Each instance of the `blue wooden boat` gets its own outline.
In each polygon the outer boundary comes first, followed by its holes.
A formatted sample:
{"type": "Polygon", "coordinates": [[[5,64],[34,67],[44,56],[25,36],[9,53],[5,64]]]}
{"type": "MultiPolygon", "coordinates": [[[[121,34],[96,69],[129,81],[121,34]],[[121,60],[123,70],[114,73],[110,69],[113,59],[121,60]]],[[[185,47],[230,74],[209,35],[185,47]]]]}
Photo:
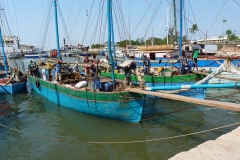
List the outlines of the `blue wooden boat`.
{"type": "Polygon", "coordinates": [[[34,91],[40,95],[55,103],[68,108],[76,110],[81,112],[98,116],[102,117],[132,122],[138,122],[142,119],[143,113],[143,108],[145,100],[145,95],[141,94],[133,93],[125,91],[119,92],[101,92],[89,91],[84,88],[80,89],[67,87],[63,85],[58,84],[43,80],[36,77],[33,77],[29,75],[28,78],[31,85],[34,91]]]}
{"type": "MultiPolygon", "coordinates": [[[[78,88],[72,87],[68,85],[59,84],[51,82],[48,78],[51,72],[51,68],[43,68],[39,67],[39,76],[35,77],[30,75],[27,76],[32,87],[35,92],[53,102],[65,107],[77,110],[78,111],[102,117],[132,122],[138,122],[142,119],[143,113],[143,108],[145,101],[146,95],[138,93],[133,93],[126,91],[128,90],[114,91],[108,90],[108,89],[97,92],[90,89],[85,88],[78,88]]],[[[55,16],[57,47],[59,51],[60,49],[59,44],[57,12],[57,5],[56,0],[54,0],[55,10],[55,16]]],[[[108,24],[109,33],[108,36],[108,45],[111,46],[111,22],[109,17],[108,24]]],[[[103,82],[102,85],[105,86],[108,84],[112,87],[109,88],[114,88],[116,84],[111,82],[115,82],[114,78],[109,82],[103,82]]],[[[108,0],[108,15],[112,14],[111,13],[110,6],[110,0],[108,0]]],[[[58,59],[62,59],[59,53],[58,55],[58,59]]],[[[114,59],[110,56],[111,61],[114,59]]],[[[114,72],[111,73],[114,74],[114,72]]]]}
{"type": "Polygon", "coordinates": [[[6,55],[4,50],[4,46],[2,36],[1,26],[0,28],[0,39],[2,50],[3,55],[4,59],[4,68],[1,62],[0,67],[0,93],[13,94],[14,94],[23,90],[26,88],[26,84],[27,80],[26,76],[22,75],[21,77],[18,73],[19,73],[17,69],[12,70],[11,72],[11,76],[7,73],[9,73],[9,67],[7,63],[7,60],[6,55]]]}

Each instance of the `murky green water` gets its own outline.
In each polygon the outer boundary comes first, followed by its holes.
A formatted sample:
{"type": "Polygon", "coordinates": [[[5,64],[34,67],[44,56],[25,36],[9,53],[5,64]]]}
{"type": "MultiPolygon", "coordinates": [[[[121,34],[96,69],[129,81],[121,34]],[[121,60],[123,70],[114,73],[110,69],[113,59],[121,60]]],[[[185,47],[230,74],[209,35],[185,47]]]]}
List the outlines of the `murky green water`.
{"type": "MultiPolygon", "coordinates": [[[[240,113],[232,111],[202,106],[197,106],[193,104],[163,99],[148,99],[148,105],[154,105],[156,109],[155,113],[167,113],[187,107],[194,106],[193,108],[161,116],[153,120],[147,121],[140,123],[131,123],[101,118],[81,113],[55,104],[38,95],[28,85],[28,90],[16,95],[0,95],[1,100],[7,102],[11,109],[5,114],[0,113],[0,151],[1,149],[0,159],[97,159],[101,160],[106,159],[120,159],[124,160],[131,159],[141,160],[152,159],[167,159],[182,151],[186,151],[206,141],[215,139],[224,134],[229,132],[239,126],[229,127],[209,132],[175,138],[171,137],[184,135],[223,126],[237,122],[240,122],[240,113]]],[[[226,90],[208,90],[208,98],[216,97],[228,94],[226,90]]],[[[240,104],[240,93],[236,94],[221,99],[240,104]]],[[[228,90],[230,94],[238,90],[228,90]]]]}

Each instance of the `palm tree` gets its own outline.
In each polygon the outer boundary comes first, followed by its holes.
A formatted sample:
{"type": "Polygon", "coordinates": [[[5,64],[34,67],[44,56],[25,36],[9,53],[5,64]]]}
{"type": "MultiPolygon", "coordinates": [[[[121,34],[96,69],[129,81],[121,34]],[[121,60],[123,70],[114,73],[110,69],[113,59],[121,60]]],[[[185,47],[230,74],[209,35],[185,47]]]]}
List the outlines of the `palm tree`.
{"type": "Polygon", "coordinates": [[[193,24],[191,29],[190,27],[189,29],[190,33],[195,34],[195,32],[199,30],[197,24],[193,24]]]}
{"type": "Polygon", "coordinates": [[[228,38],[229,41],[231,34],[232,36],[232,31],[230,30],[226,30],[226,32],[225,32],[228,38]]]}

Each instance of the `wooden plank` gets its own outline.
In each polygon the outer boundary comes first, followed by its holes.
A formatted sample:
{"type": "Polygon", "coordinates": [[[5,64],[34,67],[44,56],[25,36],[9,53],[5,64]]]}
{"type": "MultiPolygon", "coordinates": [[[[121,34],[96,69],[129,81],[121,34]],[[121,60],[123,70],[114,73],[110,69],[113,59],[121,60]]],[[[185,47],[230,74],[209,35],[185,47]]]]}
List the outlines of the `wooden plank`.
{"type": "MultiPolygon", "coordinates": [[[[216,76],[213,78],[218,78],[223,79],[236,81],[240,81],[240,78],[234,78],[222,76],[216,76]]],[[[206,75],[206,76],[210,74],[198,71],[191,71],[194,73],[199,74],[206,75]]]]}
{"type": "Polygon", "coordinates": [[[236,111],[240,111],[240,104],[232,103],[228,102],[224,102],[209,100],[205,100],[189,97],[183,96],[172,94],[163,93],[155,92],[151,92],[143,90],[132,88],[127,90],[130,92],[139,93],[140,93],[144,94],[149,95],[160,97],[168,99],[180,101],[193,103],[201,105],[209,106],[219,108],[231,110],[236,111]]]}

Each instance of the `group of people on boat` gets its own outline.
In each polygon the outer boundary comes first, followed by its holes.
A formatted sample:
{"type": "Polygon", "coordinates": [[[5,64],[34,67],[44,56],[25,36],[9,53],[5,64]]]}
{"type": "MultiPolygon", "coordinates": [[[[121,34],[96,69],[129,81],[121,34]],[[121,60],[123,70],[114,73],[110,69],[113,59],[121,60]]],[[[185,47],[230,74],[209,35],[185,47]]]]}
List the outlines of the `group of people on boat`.
{"type": "MultiPolygon", "coordinates": [[[[197,42],[194,42],[192,48],[192,52],[184,51],[182,51],[182,55],[181,56],[178,60],[177,63],[180,63],[180,74],[192,73],[191,72],[192,69],[193,71],[196,67],[196,70],[198,70],[198,65],[197,65],[199,54],[200,53],[202,49],[200,45],[197,44],[197,42]],[[190,59],[192,59],[193,63],[193,69],[192,66],[190,64],[189,58],[190,59]],[[185,53],[188,52],[188,54],[185,53]]],[[[150,75],[151,62],[148,56],[143,54],[141,59],[143,59],[143,63],[144,75],[150,75]]]]}

